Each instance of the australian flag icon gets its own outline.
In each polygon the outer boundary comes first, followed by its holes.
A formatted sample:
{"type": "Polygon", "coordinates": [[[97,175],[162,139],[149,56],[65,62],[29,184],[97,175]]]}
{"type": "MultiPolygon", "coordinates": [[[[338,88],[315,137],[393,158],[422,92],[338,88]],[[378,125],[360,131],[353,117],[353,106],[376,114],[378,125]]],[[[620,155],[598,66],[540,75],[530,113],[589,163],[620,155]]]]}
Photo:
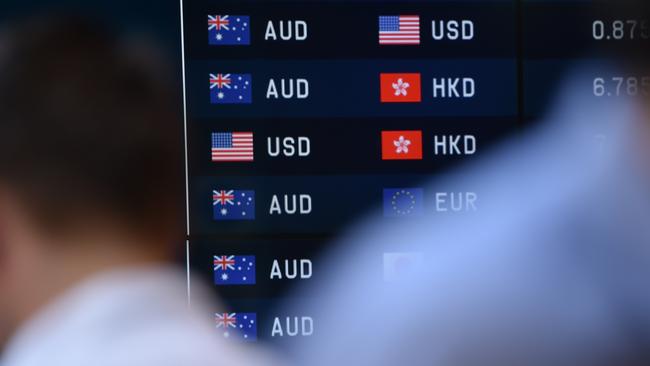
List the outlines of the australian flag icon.
{"type": "Polygon", "coordinates": [[[210,74],[210,99],[212,104],[248,104],[252,103],[252,75],[248,74],[210,74]]]}
{"type": "Polygon", "coordinates": [[[257,341],[257,313],[216,313],[215,316],[216,328],[221,333],[224,338],[242,342],[253,342],[257,341]]]}
{"type": "Polygon", "coordinates": [[[224,45],[228,46],[239,45],[250,45],[250,17],[243,15],[208,15],[208,22],[209,44],[212,45],[224,45]]]}
{"type": "Polygon", "coordinates": [[[256,281],[256,274],[255,269],[256,265],[255,256],[221,255],[223,256],[214,256],[213,260],[214,272],[214,279],[215,285],[255,285],[256,281]]]}
{"type": "Polygon", "coordinates": [[[255,191],[243,190],[213,190],[213,216],[214,220],[219,221],[250,220],[255,220],[255,191]]]}

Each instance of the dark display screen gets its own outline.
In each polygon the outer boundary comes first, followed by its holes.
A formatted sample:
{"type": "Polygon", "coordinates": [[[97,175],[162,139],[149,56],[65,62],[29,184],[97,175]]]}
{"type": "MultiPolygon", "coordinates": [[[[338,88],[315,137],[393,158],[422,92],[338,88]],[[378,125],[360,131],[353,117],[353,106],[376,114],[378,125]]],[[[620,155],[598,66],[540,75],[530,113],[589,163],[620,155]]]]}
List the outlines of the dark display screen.
{"type": "MultiPolygon", "coordinates": [[[[482,209],[479,183],[432,189],[428,182],[462,164],[488,154],[493,146],[542,118],[565,72],[576,62],[607,57],[600,46],[644,36],[647,25],[601,17],[591,1],[256,1],[182,0],[182,15],[186,112],[188,207],[188,250],[190,269],[205,276],[229,307],[229,313],[213,314],[217,333],[247,341],[286,341],[318,332],[318,321],[306,313],[287,314],[277,308],[298,284],[305,286],[337,270],[318,261],[360,219],[369,218],[391,222],[423,216],[438,217],[482,209]]],[[[377,277],[386,276],[400,256],[400,242],[390,248],[377,247],[377,277]]],[[[616,87],[599,87],[601,78],[606,85],[613,75],[595,75],[583,82],[584,92],[597,98],[615,97],[616,87]]]]}

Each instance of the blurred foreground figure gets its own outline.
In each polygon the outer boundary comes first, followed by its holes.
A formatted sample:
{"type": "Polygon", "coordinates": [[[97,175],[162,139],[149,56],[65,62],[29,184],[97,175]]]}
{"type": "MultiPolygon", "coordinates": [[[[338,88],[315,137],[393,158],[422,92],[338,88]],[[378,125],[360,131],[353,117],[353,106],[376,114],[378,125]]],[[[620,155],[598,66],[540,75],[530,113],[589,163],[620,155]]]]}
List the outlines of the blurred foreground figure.
{"type": "Polygon", "coordinates": [[[3,366],[84,366],[173,365],[252,364],[251,355],[217,337],[209,319],[216,309],[198,301],[188,312],[185,274],[171,265],[173,247],[183,246],[178,214],[182,211],[170,197],[182,197],[180,157],[177,110],[163,71],[144,46],[123,44],[83,22],[51,22],[40,19],[7,33],[0,50],[0,341],[3,366]]]}
{"type": "Polygon", "coordinates": [[[342,251],[334,255],[330,268],[337,268],[336,276],[318,287],[311,313],[319,325],[315,337],[298,350],[297,365],[323,366],[392,365],[429,366],[650,366],[650,117],[642,101],[595,101],[589,90],[591,72],[587,72],[559,98],[562,103],[547,123],[474,165],[425,188],[425,193],[470,191],[478,194],[477,212],[438,214],[417,219],[406,217],[396,222],[370,222],[341,245],[342,251]],[[343,265],[341,258],[351,258],[348,266],[343,265]]]}
{"type": "MultiPolygon", "coordinates": [[[[317,287],[316,303],[299,305],[302,311],[311,305],[311,314],[318,323],[314,338],[296,350],[296,364],[315,366],[397,366],[650,366],[650,120],[650,91],[647,87],[625,92],[631,97],[616,96],[615,89],[606,89],[601,98],[592,90],[595,77],[647,76],[650,69],[650,49],[647,42],[622,45],[623,65],[614,70],[580,63],[557,97],[558,102],[546,122],[479,161],[424,187],[430,214],[426,217],[404,217],[400,220],[373,220],[350,234],[326,268],[336,268],[335,275],[317,287]],[[478,196],[476,212],[434,213],[436,192],[473,192],[478,196]]],[[[649,19],[650,3],[646,1],[613,1],[628,17],[609,12],[608,19],[649,19]]]]}
{"type": "Polygon", "coordinates": [[[463,366],[611,366],[650,365],[650,163],[650,117],[643,101],[594,99],[589,87],[594,74],[584,68],[585,75],[574,75],[576,81],[559,98],[562,102],[546,123],[473,165],[424,188],[433,199],[436,192],[474,192],[478,195],[477,212],[437,214],[394,221],[370,222],[341,245],[343,251],[333,256],[338,275],[319,287],[311,311],[318,322],[317,337],[300,348],[296,364],[354,366],[358,365],[463,366]],[[355,263],[342,267],[341,258],[350,258],[355,263]],[[385,278],[381,276],[382,259],[385,267],[385,278]]]}

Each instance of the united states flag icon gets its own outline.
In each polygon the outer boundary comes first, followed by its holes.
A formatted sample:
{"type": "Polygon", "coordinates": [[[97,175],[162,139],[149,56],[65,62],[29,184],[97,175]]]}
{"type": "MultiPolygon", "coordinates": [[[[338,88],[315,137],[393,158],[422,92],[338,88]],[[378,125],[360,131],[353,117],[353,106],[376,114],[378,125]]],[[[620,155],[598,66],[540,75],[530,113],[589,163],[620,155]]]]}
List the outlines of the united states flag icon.
{"type": "Polygon", "coordinates": [[[379,16],[379,41],[380,45],[420,45],[420,17],[416,15],[414,16],[398,15],[400,16],[379,16]]]}
{"type": "Polygon", "coordinates": [[[252,132],[227,132],[223,133],[212,133],[212,162],[250,162],[254,161],[254,136],[252,132]]]}

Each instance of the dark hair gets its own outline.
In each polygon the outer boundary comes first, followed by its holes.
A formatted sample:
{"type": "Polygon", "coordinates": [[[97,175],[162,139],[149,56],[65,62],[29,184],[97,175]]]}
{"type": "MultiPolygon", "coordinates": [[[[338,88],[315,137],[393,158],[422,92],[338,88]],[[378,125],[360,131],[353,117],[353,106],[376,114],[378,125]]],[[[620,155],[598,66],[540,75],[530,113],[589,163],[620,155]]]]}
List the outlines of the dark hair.
{"type": "Polygon", "coordinates": [[[182,202],[181,122],[178,104],[168,80],[170,74],[144,44],[127,44],[106,30],[105,25],[79,19],[32,19],[9,31],[0,53],[0,183],[7,185],[49,229],[69,229],[86,216],[109,217],[151,234],[158,232],[168,233],[173,221],[179,222],[178,203],[182,202]]]}

